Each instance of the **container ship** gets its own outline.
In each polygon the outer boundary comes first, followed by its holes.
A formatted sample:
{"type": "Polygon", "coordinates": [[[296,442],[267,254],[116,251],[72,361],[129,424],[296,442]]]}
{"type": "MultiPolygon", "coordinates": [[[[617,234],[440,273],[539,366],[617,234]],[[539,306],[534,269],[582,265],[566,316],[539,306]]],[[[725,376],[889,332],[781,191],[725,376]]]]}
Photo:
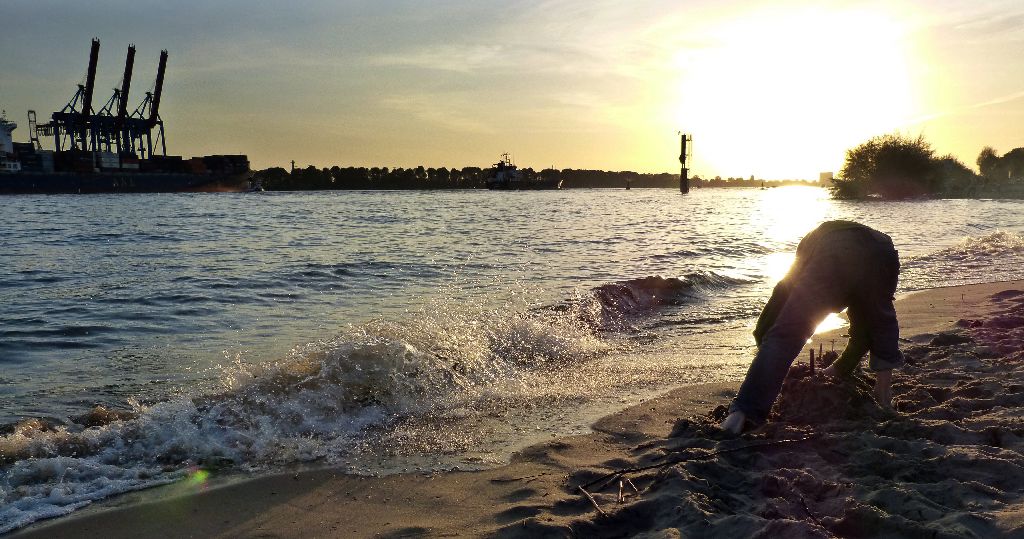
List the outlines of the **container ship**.
{"type": "Polygon", "coordinates": [[[147,92],[141,103],[129,114],[128,102],[135,56],[134,44],[128,47],[123,78],[111,97],[97,110],[92,106],[100,42],[93,38],[85,84],[80,84],[72,99],[45,124],[38,123],[35,111],[27,111],[29,143],[14,142],[13,133],[18,125],[0,114],[0,194],[191,192],[238,192],[253,190],[248,158],[244,155],[211,155],[187,159],[167,154],[163,123],[159,111],[168,55],[166,50],[161,52],[153,91],[147,92]],[[53,149],[44,149],[43,140],[52,141],[53,149]]]}

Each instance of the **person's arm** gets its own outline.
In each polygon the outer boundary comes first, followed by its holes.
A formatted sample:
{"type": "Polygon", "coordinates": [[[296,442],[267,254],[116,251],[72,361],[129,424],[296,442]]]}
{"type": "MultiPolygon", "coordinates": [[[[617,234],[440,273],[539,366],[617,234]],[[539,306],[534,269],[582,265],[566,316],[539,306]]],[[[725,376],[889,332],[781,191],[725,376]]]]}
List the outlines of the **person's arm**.
{"type": "Polygon", "coordinates": [[[865,354],[870,350],[871,338],[867,330],[856,317],[854,312],[847,311],[850,321],[849,340],[843,352],[831,366],[825,371],[825,375],[838,376],[848,376],[852,374],[865,354]]]}
{"type": "Polygon", "coordinates": [[[790,290],[786,281],[782,279],[775,287],[769,300],[763,309],[758,319],[753,332],[755,342],[759,347],[765,334],[774,323],[789,297],[790,290]]]}

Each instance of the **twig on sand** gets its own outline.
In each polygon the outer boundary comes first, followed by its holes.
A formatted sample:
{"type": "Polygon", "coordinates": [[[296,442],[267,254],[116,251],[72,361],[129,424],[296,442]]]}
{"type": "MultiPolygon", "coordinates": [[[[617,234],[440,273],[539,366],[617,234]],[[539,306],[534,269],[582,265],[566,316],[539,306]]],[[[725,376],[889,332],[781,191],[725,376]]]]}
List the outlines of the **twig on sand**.
{"type": "Polygon", "coordinates": [[[619,485],[617,502],[621,504],[624,500],[624,481],[620,479],[619,481],[619,485]]]}
{"type": "Polygon", "coordinates": [[[722,454],[750,449],[781,445],[807,441],[815,437],[814,433],[802,438],[764,441],[757,443],[752,443],[737,447],[713,451],[703,455],[691,456],[680,456],[660,463],[642,466],[619,469],[597,478],[581,486],[581,490],[602,482],[605,483],[596,491],[599,491],[615,480],[629,473],[635,473],[658,468],[666,468],[673,465],[690,460],[699,460],[711,458],[722,454]]]}
{"type": "Polygon", "coordinates": [[[515,477],[493,478],[489,480],[493,483],[508,483],[520,481],[524,481],[527,483],[531,482],[541,477],[547,475],[551,475],[546,472],[544,473],[540,473],[535,475],[519,477],[515,477]]]}
{"type": "Polygon", "coordinates": [[[630,478],[625,478],[626,483],[633,489],[636,494],[639,494],[639,490],[634,484],[631,480],[630,478]]]}
{"type": "Polygon", "coordinates": [[[592,495],[582,486],[578,487],[578,488],[586,497],[594,507],[598,513],[602,516],[607,517],[607,513],[602,509],[592,495]]]}
{"type": "Polygon", "coordinates": [[[816,524],[820,527],[824,528],[823,524],[820,521],[810,510],[803,496],[798,492],[797,495],[805,512],[815,524],[816,524]]]}
{"type": "MultiPolygon", "coordinates": [[[[597,492],[603,491],[606,488],[620,478],[620,474],[612,474],[606,476],[608,480],[602,483],[594,489],[597,492]]],[[[589,488],[594,486],[594,482],[584,485],[584,487],[589,488]]]]}

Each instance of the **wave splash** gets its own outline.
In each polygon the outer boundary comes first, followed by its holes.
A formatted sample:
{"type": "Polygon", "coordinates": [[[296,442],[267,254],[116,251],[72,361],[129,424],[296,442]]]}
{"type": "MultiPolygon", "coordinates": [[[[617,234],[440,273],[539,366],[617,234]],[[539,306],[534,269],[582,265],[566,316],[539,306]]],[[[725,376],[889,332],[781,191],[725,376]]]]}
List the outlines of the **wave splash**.
{"type": "Polygon", "coordinates": [[[617,331],[626,328],[635,319],[647,315],[661,307],[680,305],[692,302],[715,290],[752,282],[746,280],[730,277],[707,271],[699,271],[680,277],[671,277],[651,276],[614,282],[596,287],[584,298],[577,298],[575,306],[582,314],[587,324],[599,330],[617,331]]]}
{"type": "Polygon", "coordinates": [[[65,514],[103,497],[179,480],[192,468],[233,468],[249,471],[309,461],[342,462],[368,428],[381,429],[409,417],[463,413],[486,408],[488,402],[516,392],[516,379],[540,368],[564,369],[612,348],[601,332],[613,331],[623,318],[643,316],[660,306],[683,303],[713,288],[737,284],[735,279],[700,272],[681,278],[648,277],[602,285],[557,308],[531,308],[528,299],[495,307],[483,303],[431,304],[402,322],[375,320],[347,328],[334,337],[296,347],[284,360],[252,366],[238,359],[218,373],[221,389],[208,395],[185,395],[148,405],[133,399],[128,410],[115,411],[100,407],[64,425],[31,418],[9,428],[0,438],[0,534],[44,518],[65,514]]]}
{"type": "Polygon", "coordinates": [[[1024,235],[1010,231],[998,231],[978,237],[970,237],[963,239],[955,245],[922,256],[912,257],[905,260],[901,274],[901,287],[906,290],[990,281],[994,279],[1002,280],[1024,278],[1024,235]]]}
{"type": "Polygon", "coordinates": [[[1024,253],[1024,235],[1007,231],[997,231],[985,236],[966,238],[957,245],[928,256],[935,258],[942,258],[959,261],[970,261],[1024,253]]]}

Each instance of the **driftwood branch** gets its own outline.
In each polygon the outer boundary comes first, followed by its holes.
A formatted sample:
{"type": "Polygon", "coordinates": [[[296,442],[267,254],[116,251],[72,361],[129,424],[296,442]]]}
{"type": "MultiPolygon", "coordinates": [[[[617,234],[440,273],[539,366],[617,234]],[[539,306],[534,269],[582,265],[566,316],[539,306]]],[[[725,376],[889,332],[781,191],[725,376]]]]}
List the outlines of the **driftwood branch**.
{"type": "Polygon", "coordinates": [[[607,513],[601,508],[593,496],[582,486],[578,487],[578,488],[586,497],[601,516],[608,517],[607,513]]]}
{"type": "Polygon", "coordinates": [[[520,481],[524,481],[527,483],[531,482],[539,478],[548,475],[552,475],[546,472],[530,476],[516,477],[492,478],[489,482],[496,483],[508,483],[520,481]]]}

